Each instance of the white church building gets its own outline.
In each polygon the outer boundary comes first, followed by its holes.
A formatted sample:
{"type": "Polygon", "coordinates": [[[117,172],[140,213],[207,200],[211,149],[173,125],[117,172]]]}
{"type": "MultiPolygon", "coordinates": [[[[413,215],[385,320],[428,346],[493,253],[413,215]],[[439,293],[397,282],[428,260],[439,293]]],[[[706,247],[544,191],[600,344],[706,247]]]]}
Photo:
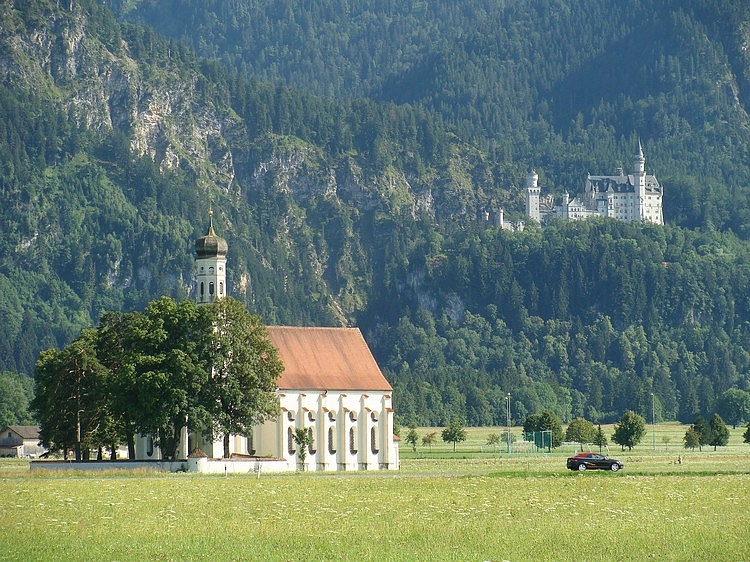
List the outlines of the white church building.
{"type": "Polygon", "coordinates": [[[552,216],[568,220],[580,220],[600,216],[625,221],[644,221],[657,224],[663,224],[663,189],[656,177],[645,172],[645,159],[640,141],[634,158],[632,173],[626,174],[622,168],[618,168],[613,175],[588,175],[583,192],[580,196],[571,198],[567,190],[563,193],[561,201],[557,205],[552,194],[542,196],[538,181],[538,174],[533,170],[528,174],[526,182],[526,213],[529,218],[541,223],[552,216]]]}
{"type": "MultiPolygon", "coordinates": [[[[398,445],[394,437],[394,415],[392,405],[392,387],[384,377],[358,328],[267,326],[268,334],[272,343],[278,350],[284,369],[277,382],[280,413],[277,418],[255,427],[250,435],[230,435],[230,458],[221,460],[225,471],[229,460],[241,463],[267,461],[275,470],[344,471],[395,469],[399,468],[398,445]],[[306,430],[312,438],[306,454],[300,456],[294,436],[297,427],[306,430]],[[304,466],[299,460],[304,456],[304,466]]],[[[215,234],[212,221],[206,235],[196,240],[196,298],[198,303],[210,303],[226,295],[226,269],[227,241],[215,234]]],[[[224,452],[222,440],[208,441],[199,434],[190,434],[185,428],[178,451],[178,458],[186,459],[191,451],[201,449],[211,459],[220,459],[224,452]]],[[[161,455],[150,436],[141,436],[136,443],[136,458],[140,460],[159,460],[161,455]]]]}

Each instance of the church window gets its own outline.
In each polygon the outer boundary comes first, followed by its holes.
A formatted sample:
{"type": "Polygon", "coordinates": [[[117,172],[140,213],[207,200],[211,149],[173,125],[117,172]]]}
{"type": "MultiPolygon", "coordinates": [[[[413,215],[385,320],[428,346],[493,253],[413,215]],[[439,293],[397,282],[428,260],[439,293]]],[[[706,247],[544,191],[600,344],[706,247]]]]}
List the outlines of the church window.
{"type": "Polygon", "coordinates": [[[291,455],[295,454],[296,451],[294,439],[294,432],[292,427],[290,426],[287,431],[288,447],[288,453],[291,455]]]}
{"type": "Polygon", "coordinates": [[[331,455],[336,453],[335,442],[335,428],[336,427],[332,426],[328,428],[327,441],[328,439],[328,451],[331,455]]]}
{"type": "Polygon", "coordinates": [[[351,427],[349,430],[349,447],[350,453],[355,454],[357,453],[356,434],[355,427],[351,427]]]}
{"type": "Polygon", "coordinates": [[[309,454],[313,455],[318,451],[315,447],[314,436],[312,427],[311,427],[307,429],[308,437],[308,450],[309,454]]]}
{"type": "Polygon", "coordinates": [[[370,433],[371,441],[371,452],[376,455],[379,451],[377,440],[377,426],[373,426],[371,429],[370,433]]]}
{"type": "Polygon", "coordinates": [[[214,282],[210,282],[209,285],[209,295],[213,296],[214,294],[214,282]]]}
{"type": "Polygon", "coordinates": [[[224,286],[223,282],[220,282],[219,285],[219,295],[222,296],[224,295],[224,286]]]}
{"type": "Polygon", "coordinates": [[[153,437],[149,436],[146,443],[147,444],[146,451],[147,456],[149,457],[153,456],[154,452],[154,442],[153,437]]]}
{"type": "Polygon", "coordinates": [[[203,297],[204,295],[205,288],[204,287],[204,282],[201,282],[200,285],[200,296],[203,297]]]}

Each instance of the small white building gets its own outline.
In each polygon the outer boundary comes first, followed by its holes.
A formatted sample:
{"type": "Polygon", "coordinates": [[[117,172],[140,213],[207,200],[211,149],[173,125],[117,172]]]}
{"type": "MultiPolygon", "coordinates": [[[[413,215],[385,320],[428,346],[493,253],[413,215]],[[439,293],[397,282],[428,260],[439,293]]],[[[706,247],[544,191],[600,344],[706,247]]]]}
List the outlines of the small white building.
{"type": "Polygon", "coordinates": [[[39,426],[15,425],[10,425],[0,430],[0,457],[27,458],[36,458],[48,451],[40,445],[39,426]]]}

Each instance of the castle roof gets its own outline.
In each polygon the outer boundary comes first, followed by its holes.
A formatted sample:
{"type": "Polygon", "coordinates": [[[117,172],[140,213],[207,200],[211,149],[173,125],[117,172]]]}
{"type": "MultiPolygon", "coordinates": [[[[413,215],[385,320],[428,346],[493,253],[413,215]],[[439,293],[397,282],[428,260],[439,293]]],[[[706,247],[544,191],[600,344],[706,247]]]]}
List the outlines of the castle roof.
{"type": "Polygon", "coordinates": [[[278,348],[280,358],[285,368],[277,382],[279,390],[308,390],[391,391],[392,387],[384,377],[358,328],[293,327],[285,326],[267,326],[269,337],[274,346],[278,348]]]}
{"type": "MultiPolygon", "coordinates": [[[[635,185],[636,183],[633,175],[617,175],[607,176],[601,175],[595,176],[589,175],[587,179],[587,191],[592,191],[596,193],[603,193],[610,191],[617,193],[634,193],[636,189],[635,185]]],[[[662,187],[654,175],[645,175],[646,193],[662,194],[662,187]]]]}

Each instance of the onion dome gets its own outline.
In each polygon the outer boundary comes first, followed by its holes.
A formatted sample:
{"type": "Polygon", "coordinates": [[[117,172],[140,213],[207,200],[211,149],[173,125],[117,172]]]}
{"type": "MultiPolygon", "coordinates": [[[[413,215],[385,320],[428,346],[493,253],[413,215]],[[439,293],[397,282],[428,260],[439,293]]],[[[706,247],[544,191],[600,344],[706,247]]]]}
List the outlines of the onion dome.
{"type": "Polygon", "coordinates": [[[196,256],[198,259],[211,257],[226,256],[228,249],[228,245],[225,239],[217,235],[216,234],[213,227],[212,218],[213,214],[211,210],[210,214],[211,220],[209,228],[206,235],[197,239],[195,245],[196,256]]]}

